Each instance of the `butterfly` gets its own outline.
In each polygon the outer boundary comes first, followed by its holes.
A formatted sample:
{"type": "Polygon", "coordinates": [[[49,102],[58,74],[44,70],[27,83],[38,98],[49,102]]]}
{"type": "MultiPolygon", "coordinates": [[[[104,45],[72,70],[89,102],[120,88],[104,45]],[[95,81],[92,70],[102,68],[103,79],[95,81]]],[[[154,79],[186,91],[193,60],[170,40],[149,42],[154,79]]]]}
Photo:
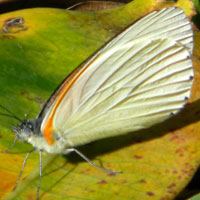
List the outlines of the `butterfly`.
{"type": "Polygon", "coordinates": [[[49,153],[60,154],[65,154],[69,152],[74,151],[87,161],[96,166],[74,147],[86,144],[99,139],[121,135],[149,127],[164,120],[177,113],[185,104],[190,96],[193,79],[192,55],[193,53],[193,31],[189,20],[184,13],[182,9],[174,7],[169,7],[161,10],[152,12],[126,28],[108,42],[86,61],[76,69],[64,80],[47,101],[42,110],[36,119],[25,120],[17,127],[13,128],[16,138],[24,142],[28,142],[41,153],[44,151],[49,153]]]}

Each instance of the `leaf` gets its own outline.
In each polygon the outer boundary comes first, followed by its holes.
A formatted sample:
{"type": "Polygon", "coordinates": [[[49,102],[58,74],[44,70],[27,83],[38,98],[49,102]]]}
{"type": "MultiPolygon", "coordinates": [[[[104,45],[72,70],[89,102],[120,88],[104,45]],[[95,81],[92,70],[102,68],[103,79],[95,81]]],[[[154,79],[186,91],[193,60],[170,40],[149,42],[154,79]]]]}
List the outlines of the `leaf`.
{"type": "Polygon", "coordinates": [[[192,197],[187,200],[199,200],[200,198],[200,194],[197,194],[192,197]]]}
{"type": "MultiPolygon", "coordinates": [[[[111,176],[93,167],[74,154],[65,157],[58,155],[44,155],[44,166],[40,194],[41,200],[62,199],[88,199],[96,200],[103,199],[133,199],[137,200],[154,199],[173,199],[188,183],[199,165],[200,155],[199,141],[200,135],[199,111],[200,107],[199,98],[200,94],[199,81],[200,77],[199,73],[200,59],[198,52],[200,48],[200,34],[196,31],[195,36],[194,67],[195,71],[195,80],[192,93],[191,103],[177,115],[170,119],[149,129],[140,131],[121,137],[109,138],[80,147],[79,150],[97,164],[113,170],[120,170],[124,173],[111,176]]],[[[77,66],[102,45],[119,31],[132,22],[155,9],[168,5],[172,6],[177,4],[156,4],[156,1],[146,1],[136,0],[123,7],[114,9],[95,12],[84,12],[39,8],[22,10],[1,15],[0,20],[1,31],[0,36],[0,70],[0,103],[21,118],[35,118],[40,111],[41,106],[63,79],[77,66]],[[7,34],[2,29],[6,23],[17,17],[24,18],[24,23],[20,25],[9,25],[7,34]]],[[[0,198],[21,200],[26,199],[35,199],[38,180],[38,153],[32,153],[25,168],[22,181],[15,192],[11,192],[21,168],[25,154],[20,152],[26,152],[32,149],[31,145],[17,142],[12,150],[12,154],[0,153],[0,198]]],[[[4,150],[8,148],[15,137],[10,128],[13,124],[17,125],[16,120],[1,115],[0,132],[0,149],[4,150]]],[[[183,9],[187,11],[191,17],[194,12],[189,1],[185,1],[183,9]]],[[[182,3],[178,0],[177,5],[182,3]]],[[[2,109],[1,113],[6,113],[2,109]]]]}

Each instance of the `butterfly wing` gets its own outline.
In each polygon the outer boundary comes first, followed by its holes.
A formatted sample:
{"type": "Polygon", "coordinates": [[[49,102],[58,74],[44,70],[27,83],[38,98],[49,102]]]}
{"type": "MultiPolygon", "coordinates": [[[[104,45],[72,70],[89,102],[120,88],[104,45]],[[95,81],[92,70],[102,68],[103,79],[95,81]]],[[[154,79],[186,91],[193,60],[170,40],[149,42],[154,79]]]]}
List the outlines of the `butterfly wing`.
{"type": "Polygon", "coordinates": [[[48,135],[52,129],[59,134],[65,139],[68,146],[74,146],[87,143],[102,138],[123,134],[143,128],[149,127],[164,120],[182,108],[190,94],[193,73],[191,55],[193,44],[192,31],[189,22],[180,8],[169,8],[150,14],[125,30],[112,40],[79,69],[77,73],[65,80],[54,97],[54,99],[45,115],[41,125],[41,130],[48,135]],[[161,27],[157,30],[164,30],[163,20],[161,24],[159,20],[164,17],[168,23],[164,32],[156,33],[156,26],[161,27]],[[151,26],[145,23],[152,20],[151,26]],[[146,24],[147,28],[143,27],[142,23],[146,24]],[[145,33],[139,33],[144,29],[145,33]],[[172,17],[167,16],[170,12],[172,17]],[[173,20],[172,27],[170,25],[173,20]]]}
{"type": "Polygon", "coordinates": [[[114,39],[113,39],[107,47],[108,48],[112,47],[117,44],[118,45],[122,45],[134,39],[135,40],[151,39],[153,38],[154,40],[164,38],[170,38],[181,43],[187,47],[191,54],[193,50],[193,33],[192,28],[190,22],[185,14],[182,9],[175,7],[168,7],[170,8],[165,8],[159,11],[155,11],[149,14],[128,27],[114,39]]]}

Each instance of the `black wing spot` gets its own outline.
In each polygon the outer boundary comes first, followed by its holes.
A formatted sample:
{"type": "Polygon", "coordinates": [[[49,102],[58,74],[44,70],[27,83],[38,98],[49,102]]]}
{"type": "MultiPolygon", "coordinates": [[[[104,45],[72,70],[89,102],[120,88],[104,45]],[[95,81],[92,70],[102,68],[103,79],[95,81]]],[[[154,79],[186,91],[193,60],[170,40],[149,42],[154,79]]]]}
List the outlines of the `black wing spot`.
{"type": "Polygon", "coordinates": [[[188,100],[190,98],[186,96],[185,98],[184,96],[184,100],[188,100]]]}
{"type": "Polygon", "coordinates": [[[170,116],[174,116],[174,113],[172,112],[171,111],[170,116]]]}
{"type": "Polygon", "coordinates": [[[194,76],[190,76],[189,79],[189,80],[193,80],[194,76]]]}

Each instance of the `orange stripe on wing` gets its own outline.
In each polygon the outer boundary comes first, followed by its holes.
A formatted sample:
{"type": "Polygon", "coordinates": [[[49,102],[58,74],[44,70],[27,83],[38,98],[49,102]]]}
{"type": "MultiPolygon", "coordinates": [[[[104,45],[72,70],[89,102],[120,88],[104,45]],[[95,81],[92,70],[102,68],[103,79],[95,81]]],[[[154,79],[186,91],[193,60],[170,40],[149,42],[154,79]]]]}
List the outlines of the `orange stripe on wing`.
{"type": "Polygon", "coordinates": [[[75,70],[64,82],[60,87],[56,96],[58,96],[58,98],[55,103],[52,109],[49,117],[47,121],[46,122],[44,129],[44,136],[46,140],[49,145],[53,145],[54,141],[53,134],[54,130],[53,123],[53,119],[56,111],[63,98],[64,98],[67,92],[75,82],[80,76],[80,75],[84,73],[85,71],[95,59],[93,61],[89,63],[86,67],[82,69],[83,66],[82,65],[75,70]]]}

